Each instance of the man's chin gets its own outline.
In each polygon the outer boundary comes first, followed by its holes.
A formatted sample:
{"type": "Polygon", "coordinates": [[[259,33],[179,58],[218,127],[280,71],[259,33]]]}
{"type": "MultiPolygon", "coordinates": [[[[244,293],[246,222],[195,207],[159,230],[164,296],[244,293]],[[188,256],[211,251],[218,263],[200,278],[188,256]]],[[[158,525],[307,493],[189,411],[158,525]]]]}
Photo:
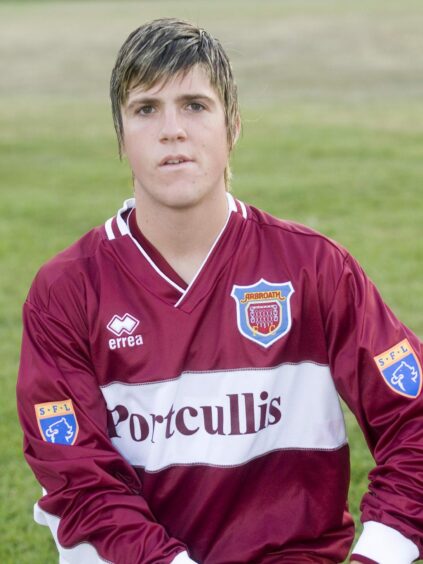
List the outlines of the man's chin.
{"type": "Polygon", "coordinates": [[[203,202],[213,200],[220,190],[216,181],[216,186],[212,187],[211,186],[205,187],[195,179],[191,178],[185,178],[174,182],[158,183],[154,186],[143,187],[139,182],[134,182],[135,194],[141,205],[145,203],[147,206],[149,201],[155,207],[168,208],[181,211],[193,209],[198,206],[203,202]]]}
{"type": "Polygon", "coordinates": [[[164,203],[166,207],[173,209],[176,211],[187,211],[196,208],[200,204],[201,200],[200,198],[190,197],[186,197],[174,198],[169,198],[164,203]]]}
{"type": "Polygon", "coordinates": [[[180,182],[163,186],[162,190],[157,194],[162,203],[168,207],[179,210],[190,209],[201,203],[205,195],[192,181],[188,181],[184,182],[180,182]]]}

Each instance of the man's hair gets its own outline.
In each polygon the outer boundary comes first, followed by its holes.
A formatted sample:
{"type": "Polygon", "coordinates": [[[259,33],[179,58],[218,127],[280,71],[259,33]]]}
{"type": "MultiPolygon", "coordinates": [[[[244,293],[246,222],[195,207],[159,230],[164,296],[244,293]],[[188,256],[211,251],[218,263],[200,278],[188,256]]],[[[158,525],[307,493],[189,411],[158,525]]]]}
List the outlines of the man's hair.
{"type": "MultiPolygon", "coordinates": [[[[213,87],[221,99],[224,109],[229,151],[233,149],[236,139],[238,125],[240,121],[237,91],[237,87],[233,76],[230,62],[220,42],[206,31],[188,22],[172,18],[155,19],[134,30],[128,37],[120,49],[111,75],[110,86],[113,119],[118,141],[120,158],[121,157],[124,135],[121,108],[126,103],[130,90],[140,86],[145,90],[162,81],[166,82],[177,74],[184,76],[196,65],[200,65],[206,72],[213,87]]],[[[231,174],[228,162],[225,172],[225,185],[229,188],[231,174]]]]}

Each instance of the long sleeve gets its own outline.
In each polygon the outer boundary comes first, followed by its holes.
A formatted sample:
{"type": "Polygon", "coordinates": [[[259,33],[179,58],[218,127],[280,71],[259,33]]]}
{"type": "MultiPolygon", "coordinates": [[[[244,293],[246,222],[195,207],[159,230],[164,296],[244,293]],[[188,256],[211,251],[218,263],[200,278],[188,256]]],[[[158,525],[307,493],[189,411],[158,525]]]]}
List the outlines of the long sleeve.
{"type": "Polygon", "coordinates": [[[142,485],[133,469],[113,447],[107,434],[106,408],[90,363],[89,348],[80,333],[65,322],[27,301],[24,307],[24,325],[21,361],[18,383],[18,410],[24,433],[24,447],[26,459],[46,493],[36,507],[37,520],[49,525],[56,540],[63,562],[76,562],[153,563],[169,563],[187,548],[182,543],[168,536],[164,528],[156,521],[142,495],[142,485]]]}
{"type": "Polygon", "coordinates": [[[352,258],[347,256],[326,317],[326,329],[331,369],[337,389],[357,418],[376,463],[370,474],[369,490],[363,498],[361,508],[365,528],[354,552],[357,560],[382,564],[408,564],[423,553],[423,396],[420,392],[422,384],[422,345],[418,338],[398,320],[382,300],[375,287],[352,258]]]}

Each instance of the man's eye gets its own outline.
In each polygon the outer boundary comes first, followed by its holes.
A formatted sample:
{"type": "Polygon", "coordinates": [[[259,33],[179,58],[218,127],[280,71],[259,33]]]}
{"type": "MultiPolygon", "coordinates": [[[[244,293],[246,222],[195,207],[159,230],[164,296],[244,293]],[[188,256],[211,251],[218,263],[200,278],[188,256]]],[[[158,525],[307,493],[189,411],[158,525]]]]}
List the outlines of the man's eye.
{"type": "Polygon", "coordinates": [[[152,113],[153,113],[154,109],[153,106],[149,105],[146,105],[139,108],[138,113],[142,115],[148,115],[152,113]]]}
{"type": "Polygon", "coordinates": [[[189,108],[193,110],[195,112],[199,112],[203,110],[204,110],[204,106],[202,104],[195,102],[193,102],[189,104],[189,108]]]}

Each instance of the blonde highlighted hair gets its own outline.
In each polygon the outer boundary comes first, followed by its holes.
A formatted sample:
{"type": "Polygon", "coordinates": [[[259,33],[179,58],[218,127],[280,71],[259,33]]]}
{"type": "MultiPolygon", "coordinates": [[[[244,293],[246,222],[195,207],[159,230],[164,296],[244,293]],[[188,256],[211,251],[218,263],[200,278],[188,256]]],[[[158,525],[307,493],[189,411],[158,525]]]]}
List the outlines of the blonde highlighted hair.
{"type": "MultiPolygon", "coordinates": [[[[221,99],[224,108],[229,152],[233,149],[238,133],[240,122],[237,88],[233,75],[230,62],[220,42],[206,31],[188,22],[172,18],[161,18],[145,24],[133,31],[128,37],[120,49],[111,75],[110,86],[110,94],[114,124],[117,136],[120,158],[122,154],[123,136],[122,107],[126,103],[130,90],[137,87],[148,89],[160,82],[165,82],[176,75],[188,73],[195,65],[200,65],[206,72],[213,87],[221,99]]],[[[231,174],[228,162],[225,172],[225,183],[229,190],[231,174]]]]}

